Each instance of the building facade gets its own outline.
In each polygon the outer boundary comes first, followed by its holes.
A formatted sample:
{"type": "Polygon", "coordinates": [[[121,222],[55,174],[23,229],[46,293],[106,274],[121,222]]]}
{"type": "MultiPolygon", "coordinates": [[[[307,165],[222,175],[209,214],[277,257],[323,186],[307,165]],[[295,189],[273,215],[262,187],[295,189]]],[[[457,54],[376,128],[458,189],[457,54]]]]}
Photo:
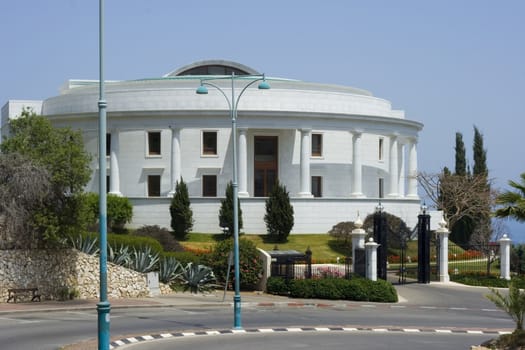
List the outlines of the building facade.
{"type": "MultiPolygon", "coordinates": [[[[389,101],[375,97],[367,91],[350,87],[306,82],[279,78],[265,78],[272,89],[259,91],[256,86],[247,88],[238,102],[237,124],[238,186],[244,224],[243,233],[266,233],[264,220],[265,200],[277,178],[289,191],[295,214],[295,225],[292,233],[324,233],[340,221],[353,221],[358,213],[364,218],[381,202],[387,212],[399,216],[410,226],[416,225],[420,204],[417,189],[417,140],[423,124],[405,118],[403,111],[393,110],[389,101]]],[[[134,207],[132,227],[155,224],[166,227],[170,225],[169,204],[177,181],[181,178],[187,183],[195,219],[194,232],[220,233],[218,217],[220,201],[233,174],[232,139],[232,121],[226,96],[231,96],[232,72],[237,76],[234,82],[237,95],[250,81],[248,75],[260,74],[253,69],[230,61],[203,61],[189,65],[158,78],[106,82],[107,118],[107,186],[109,192],[130,198],[134,207]],[[203,78],[224,78],[212,81],[226,93],[211,87],[207,96],[195,93],[203,78]]],[[[93,175],[85,190],[98,193],[98,81],[69,80],[62,88],[59,95],[40,101],[9,101],[2,109],[2,134],[6,133],[8,120],[19,115],[22,107],[32,107],[36,113],[48,117],[56,127],[66,126],[82,130],[86,148],[94,157],[92,165],[93,175]]]]}

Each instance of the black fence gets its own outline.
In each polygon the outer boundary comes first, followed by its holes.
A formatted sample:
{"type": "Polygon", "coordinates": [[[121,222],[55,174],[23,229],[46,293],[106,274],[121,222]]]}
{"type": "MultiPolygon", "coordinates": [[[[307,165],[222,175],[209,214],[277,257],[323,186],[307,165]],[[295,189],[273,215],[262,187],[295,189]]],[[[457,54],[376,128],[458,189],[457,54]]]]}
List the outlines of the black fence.
{"type": "Polygon", "coordinates": [[[481,274],[489,275],[492,274],[499,274],[499,258],[500,250],[499,243],[493,242],[482,244],[472,244],[467,246],[461,247],[454,244],[449,244],[449,253],[448,257],[449,263],[449,275],[481,274]]]}

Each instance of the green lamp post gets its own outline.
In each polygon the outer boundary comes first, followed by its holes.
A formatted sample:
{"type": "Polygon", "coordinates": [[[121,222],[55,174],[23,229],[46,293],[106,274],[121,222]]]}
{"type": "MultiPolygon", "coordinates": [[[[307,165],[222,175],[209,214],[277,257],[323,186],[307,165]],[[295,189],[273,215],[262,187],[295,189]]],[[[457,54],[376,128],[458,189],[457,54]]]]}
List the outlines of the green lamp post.
{"type": "Polygon", "coordinates": [[[236,76],[233,71],[231,76],[207,78],[201,79],[201,84],[196,90],[196,94],[204,95],[208,94],[208,88],[205,86],[210,86],[218,90],[224,97],[228,104],[232,124],[231,128],[233,153],[233,177],[232,181],[233,199],[233,217],[234,239],[234,300],[234,329],[241,329],[241,307],[240,284],[239,250],[238,201],[238,190],[237,151],[237,109],[239,101],[245,91],[256,82],[259,82],[258,88],[262,90],[267,90],[271,88],[266,80],[264,75],[246,75],[236,76]],[[223,89],[210,81],[215,80],[223,80],[225,79],[231,80],[231,98],[229,98],[223,89]],[[242,89],[237,97],[235,93],[235,80],[250,80],[242,89]]]}

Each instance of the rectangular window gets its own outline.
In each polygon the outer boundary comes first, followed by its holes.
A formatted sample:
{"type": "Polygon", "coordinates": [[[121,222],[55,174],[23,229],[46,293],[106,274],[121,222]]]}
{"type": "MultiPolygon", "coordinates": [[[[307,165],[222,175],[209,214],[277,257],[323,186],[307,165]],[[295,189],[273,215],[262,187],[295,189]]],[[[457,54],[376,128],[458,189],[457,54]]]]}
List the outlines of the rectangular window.
{"type": "Polygon", "coordinates": [[[384,140],[383,138],[379,138],[378,151],[378,160],[383,160],[384,152],[384,140]]]}
{"type": "Polygon", "coordinates": [[[148,132],[148,155],[161,155],[161,133],[159,132],[148,132]]]}
{"type": "Polygon", "coordinates": [[[203,132],[202,133],[202,154],[205,155],[217,155],[217,132],[215,131],[205,131],[203,132]]]}
{"type": "Polygon", "coordinates": [[[160,175],[148,175],[147,179],[148,191],[148,197],[160,197],[161,177],[160,175]]]}
{"type": "Polygon", "coordinates": [[[313,196],[316,197],[322,197],[322,177],[320,176],[312,176],[311,181],[311,191],[313,196]]]}
{"type": "Polygon", "coordinates": [[[322,134],[312,134],[311,137],[311,155],[314,157],[322,157],[323,139],[322,134]]]}
{"type": "Polygon", "coordinates": [[[106,156],[110,156],[111,152],[111,135],[112,134],[108,133],[106,135],[106,156]]]}
{"type": "Polygon", "coordinates": [[[217,176],[215,175],[203,175],[202,178],[202,196],[205,197],[217,197],[217,176]]]}
{"type": "Polygon", "coordinates": [[[106,177],[106,193],[109,193],[111,189],[110,188],[110,177],[108,174],[106,177]]]}
{"type": "Polygon", "coordinates": [[[378,181],[378,197],[380,198],[384,198],[384,180],[383,178],[379,178],[378,181]]]}

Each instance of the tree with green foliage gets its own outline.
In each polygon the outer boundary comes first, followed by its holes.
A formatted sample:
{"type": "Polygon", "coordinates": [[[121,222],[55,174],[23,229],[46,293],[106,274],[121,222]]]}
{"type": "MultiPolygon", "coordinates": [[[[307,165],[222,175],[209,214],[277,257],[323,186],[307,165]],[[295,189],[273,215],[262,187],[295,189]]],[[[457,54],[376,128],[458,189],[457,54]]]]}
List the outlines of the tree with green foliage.
{"type": "Polygon", "coordinates": [[[491,213],[493,202],[491,195],[491,188],[488,177],[488,168],[486,162],[487,158],[483,140],[483,136],[477,127],[474,125],[473,155],[474,163],[472,176],[480,178],[478,192],[486,195],[483,199],[484,210],[480,211],[478,215],[473,218],[472,229],[469,243],[482,243],[489,242],[493,233],[491,218],[491,213]]]}
{"type": "Polygon", "coordinates": [[[191,230],[193,226],[193,213],[191,208],[188,190],[186,185],[182,178],[179,183],[177,180],[175,192],[170,204],[171,226],[176,238],[184,239],[191,230]]]}
{"type": "Polygon", "coordinates": [[[268,198],[265,204],[266,212],[264,218],[269,236],[279,242],[286,242],[287,238],[291,231],[294,225],[294,212],[293,207],[290,202],[289,194],[285,186],[278,181],[276,181],[268,198]]]}
{"type": "Polygon", "coordinates": [[[508,293],[502,293],[498,290],[494,288],[489,288],[491,293],[485,296],[499,308],[507,313],[515,323],[516,327],[513,333],[500,336],[495,342],[495,347],[503,349],[522,349],[525,344],[525,333],[523,328],[525,315],[525,292],[522,291],[517,284],[517,280],[513,279],[509,284],[508,293]]]}
{"type": "Polygon", "coordinates": [[[490,217],[493,199],[486,162],[486,151],[483,147],[483,136],[475,126],[474,128],[474,141],[473,145],[474,163],[474,170],[472,174],[466,165],[465,149],[461,133],[456,133],[455,173],[453,175],[446,166],[441,174],[419,174],[418,181],[427,195],[434,203],[437,209],[443,210],[451,231],[450,240],[466,249],[471,243],[481,243],[489,241],[493,233],[490,217]]]}
{"type": "Polygon", "coordinates": [[[473,175],[488,176],[488,170],[486,162],[486,149],[484,149],[483,140],[483,136],[480,132],[478,128],[474,126],[473,154],[474,164],[473,171],[473,175]]]}
{"type": "MultiPolygon", "coordinates": [[[[386,223],[388,242],[388,248],[398,249],[401,248],[403,241],[407,242],[406,241],[410,240],[412,232],[401,218],[385,211],[384,214],[386,219],[386,223]]],[[[374,214],[368,214],[363,223],[363,229],[368,232],[373,230],[374,226],[374,214]]]]}
{"type": "Polygon", "coordinates": [[[49,120],[41,116],[36,115],[33,110],[26,108],[18,118],[9,121],[9,133],[0,146],[2,152],[6,154],[17,153],[30,160],[34,165],[41,166],[50,174],[51,193],[45,201],[45,205],[34,215],[34,229],[38,231],[43,240],[51,242],[65,237],[68,233],[76,231],[85,226],[82,215],[83,202],[79,196],[90,178],[91,172],[89,165],[92,157],[85,151],[81,133],[68,128],[56,128],[52,126],[49,120]]]}
{"type": "Polygon", "coordinates": [[[499,207],[495,212],[495,216],[501,218],[510,218],[520,222],[525,222],[525,173],[520,174],[520,182],[516,182],[511,180],[507,183],[515,190],[510,190],[500,193],[496,198],[496,203],[499,207]]]}
{"type": "Polygon", "coordinates": [[[455,173],[456,175],[465,176],[467,175],[467,171],[466,152],[462,134],[458,132],[456,132],[456,136],[455,157],[455,173]]]}
{"type": "MultiPolygon", "coordinates": [[[[241,238],[239,241],[239,250],[240,284],[241,289],[248,290],[253,290],[259,281],[263,270],[261,259],[255,243],[247,239],[241,238]]],[[[224,283],[228,274],[228,267],[233,271],[233,266],[230,266],[228,262],[230,254],[233,250],[234,242],[233,238],[228,238],[221,241],[214,247],[212,252],[203,258],[205,264],[213,268],[215,275],[220,282],[224,283]]],[[[232,279],[233,273],[229,273],[232,279]]],[[[231,283],[234,284],[234,280],[230,280],[231,283]]]]}
{"type": "MultiPolygon", "coordinates": [[[[231,181],[227,185],[225,193],[225,198],[221,200],[221,204],[219,214],[219,223],[220,227],[227,230],[226,235],[233,236],[234,232],[233,203],[233,186],[231,181]]],[[[243,228],[242,212],[240,202],[238,198],[238,227],[239,231],[243,228]]]]}
{"type": "MultiPolygon", "coordinates": [[[[113,194],[107,194],[107,225],[111,232],[120,233],[124,231],[125,224],[130,222],[133,216],[133,207],[129,198],[115,195],[113,194]]],[[[99,193],[90,192],[88,193],[84,193],[82,197],[87,213],[85,214],[88,225],[88,229],[93,230],[98,230],[99,208],[99,193]]]]}

